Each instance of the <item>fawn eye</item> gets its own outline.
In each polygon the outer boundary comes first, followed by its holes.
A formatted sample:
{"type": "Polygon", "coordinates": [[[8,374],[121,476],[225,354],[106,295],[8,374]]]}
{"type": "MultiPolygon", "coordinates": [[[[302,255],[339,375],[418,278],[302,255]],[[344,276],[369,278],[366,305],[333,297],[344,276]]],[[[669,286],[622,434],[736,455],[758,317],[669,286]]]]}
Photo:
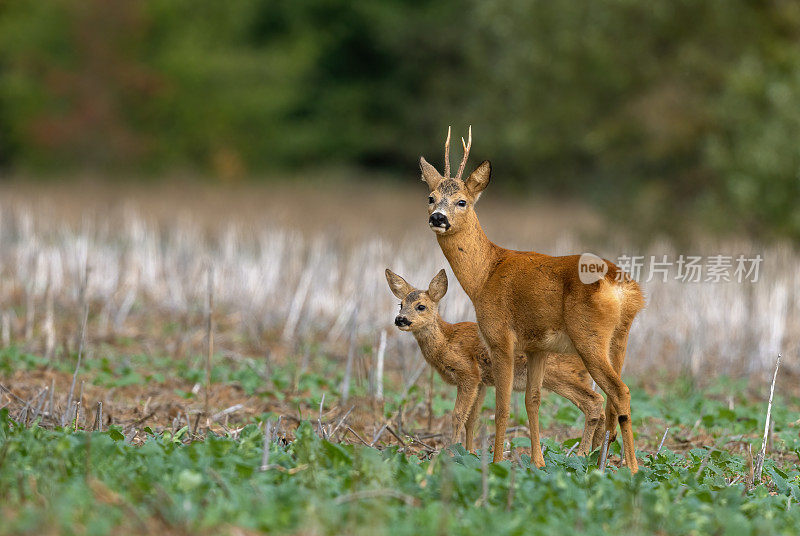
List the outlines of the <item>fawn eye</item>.
{"type": "Polygon", "coordinates": [[[465,200],[460,200],[457,202],[457,206],[462,207],[466,207],[467,203],[465,200]]]}
{"type": "Polygon", "coordinates": [[[425,310],[427,306],[420,304],[416,306],[416,310],[420,311],[420,312],[425,310]]]}
{"type": "Polygon", "coordinates": [[[434,203],[434,199],[433,196],[429,196],[428,201],[429,204],[433,204],[434,203]]]}

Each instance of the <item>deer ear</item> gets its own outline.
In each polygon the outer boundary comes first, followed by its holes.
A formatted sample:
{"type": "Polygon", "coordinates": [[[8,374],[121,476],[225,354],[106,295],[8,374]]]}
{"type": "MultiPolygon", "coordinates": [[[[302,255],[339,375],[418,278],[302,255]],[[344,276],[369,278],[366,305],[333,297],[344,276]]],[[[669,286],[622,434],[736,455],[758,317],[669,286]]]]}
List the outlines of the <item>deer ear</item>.
{"type": "Polygon", "coordinates": [[[387,268],[385,272],[386,278],[392,293],[398,298],[402,300],[415,289],[404,280],[404,279],[387,268]]]}
{"type": "Polygon", "coordinates": [[[465,185],[468,191],[477,199],[482,191],[487,187],[490,181],[491,171],[491,165],[489,161],[485,160],[473,171],[465,181],[465,185]]]}
{"type": "Polygon", "coordinates": [[[446,293],[448,288],[448,280],[444,269],[441,269],[430,283],[428,293],[431,299],[436,302],[440,301],[446,293]]]}
{"type": "Polygon", "coordinates": [[[422,178],[428,185],[432,192],[443,178],[434,167],[423,158],[425,157],[420,157],[420,166],[422,178]]]}

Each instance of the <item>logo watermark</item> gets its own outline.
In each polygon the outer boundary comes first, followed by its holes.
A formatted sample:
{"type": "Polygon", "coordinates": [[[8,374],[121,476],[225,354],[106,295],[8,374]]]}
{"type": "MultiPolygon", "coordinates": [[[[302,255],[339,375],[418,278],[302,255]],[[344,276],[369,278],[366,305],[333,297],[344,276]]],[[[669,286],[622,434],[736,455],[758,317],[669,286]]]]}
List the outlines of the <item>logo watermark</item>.
{"type": "Polygon", "coordinates": [[[591,253],[583,253],[579,259],[579,277],[582,283],[587,284],[591,284],[603,279],[608,271],[608,264],[600,257],[591,253]]]}
{"type": "MultiPolygon", "coordinates": [[[[620,255],[615,262],[619,269],[615,275],[615,281],[622,281],[626,276],[638,282],[660,281],[665,282],[672,280],[688,283],[721,283],[725,282],[758,283],[763,257],[759,254],[749,256],[742,254],[737,256],[717,254],[708,256],[692,255],[680,255],[673,257],[666,255],[636,256],[620,255]]],[[[585,284],[591,284],[603,279],[608,271],[608,263],[598,256],[590,253],[583,253],[579,260],[579,279],[585,284]]]]}

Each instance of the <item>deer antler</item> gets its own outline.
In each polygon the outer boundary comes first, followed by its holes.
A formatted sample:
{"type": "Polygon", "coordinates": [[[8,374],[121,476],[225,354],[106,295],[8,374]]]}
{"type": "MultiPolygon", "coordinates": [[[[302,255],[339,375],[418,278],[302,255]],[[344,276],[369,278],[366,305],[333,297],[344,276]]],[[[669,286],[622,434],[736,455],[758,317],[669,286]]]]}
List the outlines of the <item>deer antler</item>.
{"type": "Polygon", "coordinates": [[[445,142],[445,149],[444,160],[445,160],[444,177],[449,179],[450,173],[449,148],[451,136],[451,128],[452,127],[448,126],[448,133],[447,138],[445,142]]]}
{"type": "Polygon", "coordinates": [[[465,168],[468,158],[472,141],[471,126],[470,124],[468,136],[468,140],[465,144],[463,136],[462,139],[462,144],[464,152],[462,160],[460,164],[456,178],[456,180],[461,180],[463,172],[465,168]]]}

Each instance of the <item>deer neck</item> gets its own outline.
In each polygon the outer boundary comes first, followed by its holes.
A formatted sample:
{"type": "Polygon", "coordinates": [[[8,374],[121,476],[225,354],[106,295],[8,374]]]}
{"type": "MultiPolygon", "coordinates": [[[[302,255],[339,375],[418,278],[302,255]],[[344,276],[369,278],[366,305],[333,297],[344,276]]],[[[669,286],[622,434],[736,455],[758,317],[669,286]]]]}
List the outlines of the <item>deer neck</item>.
{"type": "Polygon", "coordinates": [[[487,281],[491,271],[500,255],[502,249],[490,241],[484,232],[478,220],[477,216],[473,216],[472,221],[469,221],[463,230],[449,235],[437,235],[437,240],[455,275],[467,295],[474,301],[476,297],[487,281]]]}
{"type": "Polygon", "coordinates": [[[452,324],[449,324],[440,317],[436,321],[421,329],[414,331],[413,334],[423,354],[427,361],[434,362],[440,361],[444,350],[448,347],[448,343],[452,330],[452,324]]]}

